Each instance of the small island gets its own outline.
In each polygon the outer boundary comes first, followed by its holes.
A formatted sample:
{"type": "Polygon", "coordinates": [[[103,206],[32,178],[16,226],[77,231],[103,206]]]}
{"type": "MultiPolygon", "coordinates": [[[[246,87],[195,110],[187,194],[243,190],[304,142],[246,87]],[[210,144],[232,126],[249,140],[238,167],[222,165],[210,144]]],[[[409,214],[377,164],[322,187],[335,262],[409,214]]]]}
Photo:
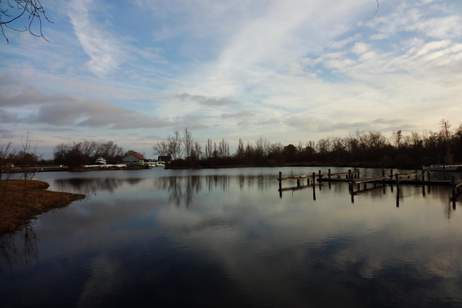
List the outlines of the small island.
{"type": "Polygon", "coordinates": [[[76,200],[84,199],[84,195],[71,193],[50,191],[48,190],[49,184],[45,182],[34,180],[10,180],[6,181],[0,181],[0,235],[3,234],[13,232],[21,228],[38,215],[52,209],[66,206],[76,200]]]}

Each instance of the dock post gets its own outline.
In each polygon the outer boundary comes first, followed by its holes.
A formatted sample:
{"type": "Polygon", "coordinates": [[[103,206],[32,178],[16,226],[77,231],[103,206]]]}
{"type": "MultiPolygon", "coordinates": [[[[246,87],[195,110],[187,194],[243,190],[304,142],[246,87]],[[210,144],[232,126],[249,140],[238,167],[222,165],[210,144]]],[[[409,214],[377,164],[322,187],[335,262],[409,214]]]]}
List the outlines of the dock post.
{"type": "Polygon", "coordinates": [[[311,185],[310,184],[310,179],[308,175],[306,175],[307,181],[307,186],[311,185]]]}
{"type": "Polygon", "coordinates": [[[455,178],[453,175],[451,178],[452,195],[452,199],[453,205],[455,204],[456,198],[456,191],[455,178]]]}
{"type": "Polygon", "coordinates": [[[400,190],[400,187],[399,174],[395,174],[396,184],[397,191],[396,194],[397,198],[396,196],[396,207],[399,207],[400,190]]]}
{"type": "Polygon", "coordinates": [[[297,187],[300,188],[300,178],[297,178],[297,187]]]}
{"type": "Polygon", "coordinates": [[[331,170],[329,167],[328,172],[328,179],[330,183],[331,175],[331,170]]]}
{"type": "Polygon", "coordinates": [[[279,190],[282,190],[282,172],[279,172],[278,178],[279,186],[279,190]]]}
{"type": "Polygon", "coordinates": [[[316,175],[314,171],[312,174],[312,178],[313,186],[317,185],[316,184],[316,175]]]}
{"type": "Polygon", "coordinates": [[[422,187],[422,194],[424,198],[426,195],[425,180],[425,171],[422,167],[421,171],[421,175],[422,187]]]}
{"type": "Polygon", "coordinates": [[[348,171],[347,177],[349,181],[350,180],[352,179],[352,172],[350,168],[348,171]]]}
{"type": "Polygon", "coordinates": [[[390,169],[390,180],[393,180],[393,169],[390,169]]]}
{"type": "MultiPolygon", "coordinates": [[[[313,187],[313,200],[316,201],[316,189],[315,185],[311,186],[313,187]]],[[[315,178],[315,174],[313,171],[313,179],[315,178]]],[[[314,184],[316,183],[314,182],[313,182],[314,184]]]]}

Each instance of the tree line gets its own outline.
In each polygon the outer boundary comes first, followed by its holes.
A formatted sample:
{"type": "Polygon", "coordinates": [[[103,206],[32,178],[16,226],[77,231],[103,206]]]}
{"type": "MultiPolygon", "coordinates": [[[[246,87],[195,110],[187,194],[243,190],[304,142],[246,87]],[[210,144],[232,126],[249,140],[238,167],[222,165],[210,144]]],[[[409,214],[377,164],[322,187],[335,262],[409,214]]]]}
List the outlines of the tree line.
{"type": "Polygon", "coordinates": [[[24,181],[32,178],[35,173],[30,167],[36,166],[40,158],[32,147],[32,144],[28,134],[24,140],[22,144],[15,148],[11,142],[0,144],[0,180],[7,180],[10,176],[10,172],[13,170],[21,172],[23,176],[24,181]]]}
{"type": "Polygon", "coordinates": [[[117,163],[123,160],[124,153],[124,149],[112,141],[104,142],[83,141],[67,144],[60,144],[54,148],[54,163],[65,165],[72,168],[95,163],[96,159],[101,157],[105,159],[107,163],[117,163]]]}
{"type": "Polygon", "coordinates": [[[448,121],[442,120],[440,128],[437,132],[419,133],[415,132],[407,133],[397,129],[389,138],[378,132],[358,133],[354,136],[325,138],[315,141],[300,142],[296,144],[284,145],[280,143],[273,143],[262,137],[252,143],[239,139],[235,151],[231,154],[229,143],[223,139],[217,141],[209,139],[203,145],[193,139],[191,131],[186,128],[183,133],[176,132],[164,140],[157,142],[154,146],[154,152],[159,155],[168,155],[172,157],[171,168],[228,166],[297,164],[328,165],[344,165],[372,167],[406,167],[413,168],[433,164],[449,164],[462,162],[462,125],[452,131],[448,121]]]}

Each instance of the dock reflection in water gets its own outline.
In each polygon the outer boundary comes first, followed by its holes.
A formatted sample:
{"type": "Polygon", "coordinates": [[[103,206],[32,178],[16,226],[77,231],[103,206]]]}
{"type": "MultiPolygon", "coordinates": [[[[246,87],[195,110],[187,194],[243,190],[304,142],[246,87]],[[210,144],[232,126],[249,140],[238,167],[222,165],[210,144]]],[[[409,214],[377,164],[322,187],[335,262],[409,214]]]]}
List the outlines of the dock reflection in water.
{"type": "Polygon", "coordinates": [[[54,189],[91,193],[90,198],[42,215],[25,230],[1,239],[0,294],[6,307],[41,306],[124,307],[128,306],[195,307],[404,307],[462,307],[462,262],[462,212],[448,202],[448,187],[434,187],[424,195],[419,187],[400,187],[400,208],[395,207],[396,190],[388,186],[357,195],[351,204],[347,184],[339,183],[285,193],[280,200],[276,177],[278,169],[254,169],[183,171],[150,170],[130,173],[118,172],[98,172],[86,174],[44,174],[54,189]],[[29,232],[26,245],[24,232],[29,232]]]}

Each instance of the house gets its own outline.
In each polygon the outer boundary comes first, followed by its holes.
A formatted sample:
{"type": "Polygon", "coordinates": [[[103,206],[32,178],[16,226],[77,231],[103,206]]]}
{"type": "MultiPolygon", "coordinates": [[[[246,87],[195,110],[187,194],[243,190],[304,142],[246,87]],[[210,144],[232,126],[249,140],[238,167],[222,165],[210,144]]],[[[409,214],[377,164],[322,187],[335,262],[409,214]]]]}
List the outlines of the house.
{"type": "Polygon", "coordinates": [[[130,166],[131,165],[144,165],[144,161],[145,159],[143,155],[143,154],[133,151],[128,151],[125,155],[123,159],[123,162],[130,166]]]}
{"type": "Polygon", "coordinates": [[[171,156],[169,155],[159,155],[158,158],[158,162],[170,162],[171,160],[171,156]]]}

